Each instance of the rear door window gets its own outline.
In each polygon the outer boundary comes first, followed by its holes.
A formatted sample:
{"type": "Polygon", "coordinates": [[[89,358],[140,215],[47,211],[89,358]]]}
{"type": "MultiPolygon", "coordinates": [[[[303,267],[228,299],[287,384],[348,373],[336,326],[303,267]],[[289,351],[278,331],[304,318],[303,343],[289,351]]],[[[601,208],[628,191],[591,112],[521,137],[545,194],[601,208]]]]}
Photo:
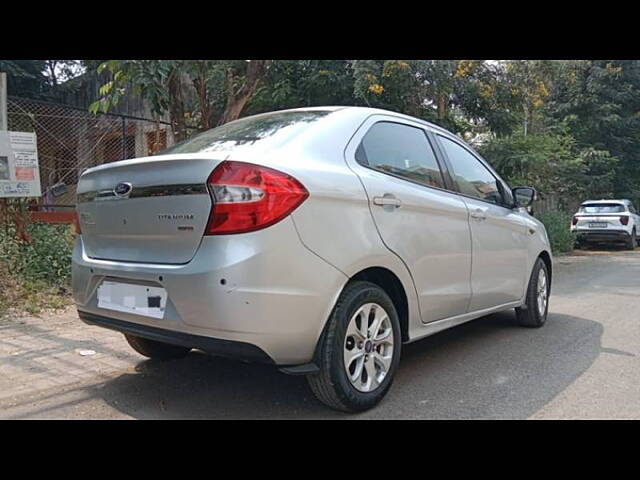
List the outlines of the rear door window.
{"type": "Polygon", "coordinates": [[[372,126],[363,138],[355,154],[357,160],[361,165],[408,180],[428,186],[444,189],[445,187],[442,174],[434,152],[423,130],[419,128],[392,122],[378,122],[372,126]]]}

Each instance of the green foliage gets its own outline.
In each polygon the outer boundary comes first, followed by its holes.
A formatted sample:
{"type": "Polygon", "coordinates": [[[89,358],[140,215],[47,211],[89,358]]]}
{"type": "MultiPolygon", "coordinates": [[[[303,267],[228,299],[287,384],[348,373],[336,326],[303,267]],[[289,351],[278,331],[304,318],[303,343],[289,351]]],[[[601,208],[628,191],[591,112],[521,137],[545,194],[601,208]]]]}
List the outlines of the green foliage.
{"type": "Polygon", "coordinates": [[[600,60],[598,61],[569,61],[559,62],[561,75],[557,76],[552,97],[547,114],[552,120],[566,124],[577,142],[585,148],[600,152],[600,172],[606,169],[614,172],[613,183],[615,196],[639,200],[640,194],[640,114],[640,60],[600,60]],[[610,157],[618,159],[616,164],[610,164],[605,160],[610,157]]]}
{"type": "Polygon", "coordinates": [[[89,111],[93,113],[104,112],[117,105],[124,94],[129,89],[132,94],[143,96],[150,104],[153,112],[157,115],[161,115],[168,108],[169,98],[167,85],[169,77],[176,65],[176,61],[168,60],[131,60],[127,61],[109,60],[100,64],[96,70],[98,74],[108,71],[112,74],[111,79],[99,88],[100,99],[90,105],[89,111]]]}
{"type": "Polygon", "coordinates": [[[573,250],[576,238],[574,233],[570,232],[570,226],[572,215],[563,211],[551,211],[537,215],[538,219],[544,224],[550,241],[553,254],[560,254],[567,253],[573,250]]]}
{"type": "Polygon", "coordinates": [[[53,100],[56,95],[56,87],[84,71],[83,61],[73,60],[0,60],[0,72],[7,73],[8,90],[10,95],[36,99],[53,100]]]}
{"type": "Polygon", "coordinates": [[[570,136],[555,134],[535,134],[525,135],[521,133],[517,133],[508,137],[494,138],[478,148],[482,155],[489,160],[499,173],[512,185],[534,185],[541,193],[578,194],[583,188],[580,181],[586,169],[585,160],[578,153],[575,148],[574,141],[570,136]]]}
{"type": "Polygon", "coordinates": [[[45,308],[60,308],[70,304],[71,253],[74,239],[73,229],[67,225],[52,225],[41,223],[33,223],[26,228],[31,240],[28,244],[17,240],[13,224],[3,224],[0,230],[0,317],[10,308],[15,308],[35,314],[45,308]]]}
{"type": "Polygon", "coordinates": [[[353,105],[352,84],[352,71],[348,62],[339,60],[276,60],[272,65],[257,91],[249,101],[243,115],[249,115],[283,109],[327,105],[353,105]]]}
{"type": "Polygon", "coordinates": [[[44,98],[48,87],[48,82],[44,73],[46,66],[45,60],[0,60],[0,72],[7,73],[8,90],[11,95],[22,96],[27,96],[33,98],[44,98]]]}
{"type": "Polygon", "coordinates": [[[12,275],[16,275],[27,281],[42,282],[53,287],[67,287],[70,281],[71,269],[71,251],[73,247],[74,236],[73,229],[68,225],[53,225],[37,222],[27,226],[27,233],[30,238],[30,242],[23,242],[17,239],[13,226],[8,226],[0,231],[0,264],[12,275]]]}

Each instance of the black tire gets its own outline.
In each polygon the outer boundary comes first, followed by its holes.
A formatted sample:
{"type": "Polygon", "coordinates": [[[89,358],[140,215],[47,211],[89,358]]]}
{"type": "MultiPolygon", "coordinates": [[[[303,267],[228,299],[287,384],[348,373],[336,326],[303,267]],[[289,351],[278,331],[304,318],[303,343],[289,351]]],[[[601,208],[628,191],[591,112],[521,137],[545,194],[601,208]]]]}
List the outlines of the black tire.
{"type": "Polygon", "coordinates": [[[400,359],[402,339],[397,311],[389,296],[377,285],[364,281],[356,281],[347,285],[341,294],[332,312],[318,346],[318,361],[320,369],[319,373],[307,376],[307,380],[313,393],[321,402],[334,409],[346,412],[354,412],[367,410],[378,404],[386,394],[391,386],[400,359]],[[349,380],[345,370],[343,352],[347,327],[352,317],[360,307],[367,303],[377,303],[387,312],[393,332],[393,354],[389,370],[380,385],[372,392],[361,392],[354,387],[349,380]]]}
{"type": "Polygon", "coordinates": [[[152,359],[163,360],[168,360],[182,358],[186,356],[190,352],[190,348],[169,344],[136,336],[129,334],[124,334],[127,341],[134,350],[142,355],[152,359]]]}
{"type": "Polygon", "coordinates": [[[631,235],[627,241],[625,246],[627,250],[634,250],[637,244],[636,232],[635,227],[632,231],[631,235]]]}
{"type": "Polygon", "coordinates": [[[521,307],[516,308],[516,320],[519,325],[531,328],[537,328],[541,327],[545,324],[547,317],[549,301],[550,286],[551,286],[549,274],[546,264],[541,258],[538,258],[534,265],[527,290],[526,299],[526,303],[521,307]],[[544,312],[540,312],[537,303],[537,296],[539,273],[542,268],[545,272],[547,284],[547,300],[544,312]]]}

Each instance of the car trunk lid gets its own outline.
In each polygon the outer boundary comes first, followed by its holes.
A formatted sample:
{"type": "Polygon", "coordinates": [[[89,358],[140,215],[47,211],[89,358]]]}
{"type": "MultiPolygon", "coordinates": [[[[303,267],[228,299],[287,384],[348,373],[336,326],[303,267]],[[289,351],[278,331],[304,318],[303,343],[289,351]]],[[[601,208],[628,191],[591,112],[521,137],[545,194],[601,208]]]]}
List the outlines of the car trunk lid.
{"type": "Polygon", "coordinates": [[[579,213],[575,215],[577,219],[576,227],[581,228],[591,228],[595,229],[610,228],[619,228],[623,226],[620,220],[621,217],[628,217],[628,213],[579,213]]]}
{"type": "Polygon", "coordinates": [[[199,247],[210,214],[212,201],[206,185],[209,174],[224,157],[204,159],[200,156],[182,154],[152,157],[122,161],[96,167],[83,174],[78,184],[78,199],[77,208],[85,251],[89,257],[106,260],[151,263],[182,264],[190,262],[199,247]]]}

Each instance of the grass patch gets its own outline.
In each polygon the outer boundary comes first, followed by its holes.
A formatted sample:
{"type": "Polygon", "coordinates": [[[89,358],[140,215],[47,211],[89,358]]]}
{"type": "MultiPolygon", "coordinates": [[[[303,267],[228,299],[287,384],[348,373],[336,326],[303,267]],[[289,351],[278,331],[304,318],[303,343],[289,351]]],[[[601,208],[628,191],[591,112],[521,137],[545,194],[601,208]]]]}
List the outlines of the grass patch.
{"type": "Polygon", "coordinates": [[[69,225],[52,225],[38,222],[27,226],[27,232],[30,238],[30,242],[22,242],[17,239],[12,225],[3,225],[0,231],[0,318],[10,312],[27,312],[35,315],[46,309],[56,309],[63,308],[72,303],[70,291],[71,271],[71,255],[74,239],[73,228],[69,225]]]}

